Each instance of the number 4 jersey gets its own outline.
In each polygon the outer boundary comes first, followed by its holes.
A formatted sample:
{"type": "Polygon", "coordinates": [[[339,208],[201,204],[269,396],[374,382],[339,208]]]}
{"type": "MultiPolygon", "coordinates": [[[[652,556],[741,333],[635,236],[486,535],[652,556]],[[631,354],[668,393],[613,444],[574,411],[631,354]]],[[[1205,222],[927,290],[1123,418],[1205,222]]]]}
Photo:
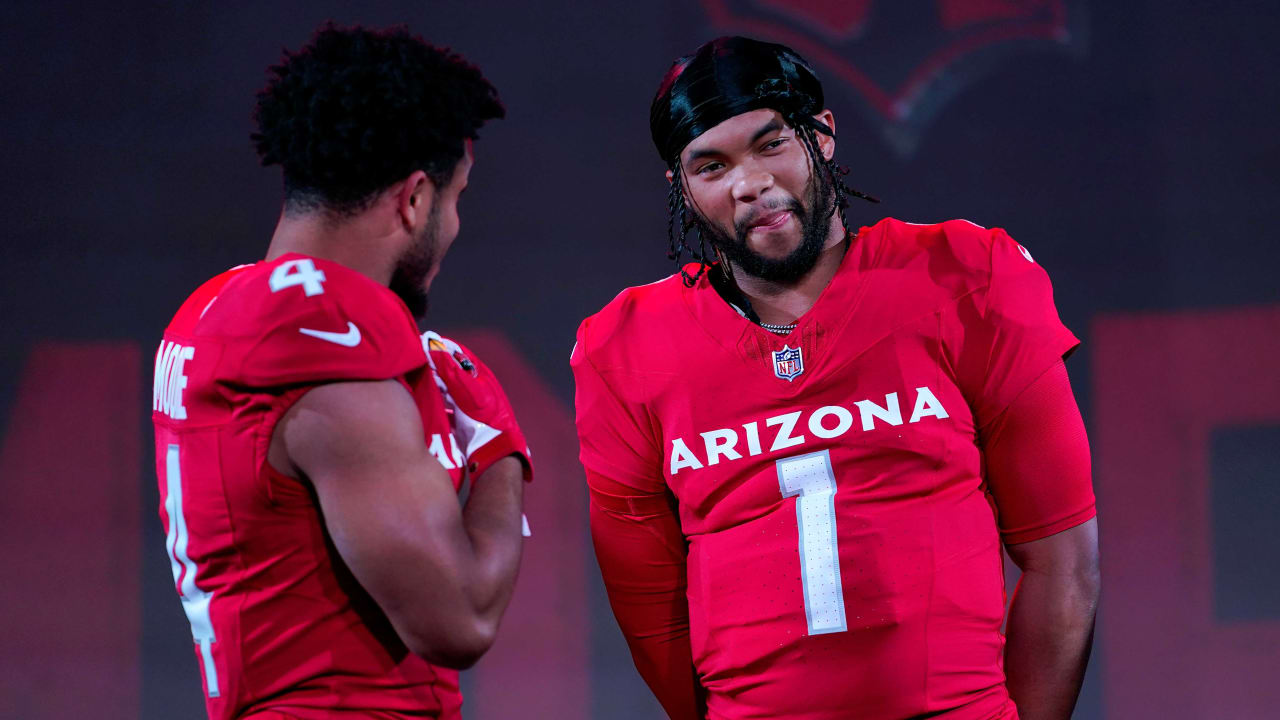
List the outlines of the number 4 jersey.
{"type": "Polygon", "coordinates": [[[313,491],[305,481],[286,476],[268,464],[267,453],[276,421],[310,388],[326,382],[399,379],[414,389],[431,450],[459,484],[462,464],[439,393],[432,382],[413,382],[427,361],[414,321],[403,303],[385,287],[342,265],[291,253],[273,261],[239,267],[209,280],[184,303],[167,329],[156,356],[153,414],[162,519],[175,583],[190,622],[210,717],[221,720],[273,709],[297,718],[326,718],[343,709],[369,717],[456,717],[460,703],[456,672],[435,667],[407,651],[378,607],[357,583],[330,543],[313,491]]]}
{"type": "MultiPolygon", "coordinates": [[[[651,580],[662,566],[686,563],[688,634],[698,681],[705,689],[710,718],[890,719],[935,716],[968,720],[1017,717],[1004,685],[1001,630],[1005,602],[1001,542],[1026,542],[1062,531],[1094,516],[1092,491],[1077,493],[1067,501],[1011,503],[1006,513],[984,483],[982,431],[1034,380],[1061,360],[1079,341],[1059,322],[1046,273],[1002,230],[988,230],[960,220],[933,226],[886,220],[864,230],[852,242],[834,278],[794,330],[781,337],[742,318],[703,277],[690,289],[677,277],[626,291],[582,325],[573,355],[581,458],[589,477],[594,519],[598,511],[626,519],[594,528],[598,557],[619,619],[633,644],[648,642],[643,635],[677,638],[679,610],[667,625],[639,632],[627,616],[667,603],[651,580]],[[679,546],[666,555],[637,559],[638,547],[649,542],[641,530],[621,543],[610,534],[648,528],[647,536],[670,538],[660,526],[668,522],[679,546]]],[[[679,682],[680,668],[641,668],[652,684],[665,674],[679,682]]],[[[1027,484],[1012,491],[1041,497],[1044,489],[1027,484]]]]}

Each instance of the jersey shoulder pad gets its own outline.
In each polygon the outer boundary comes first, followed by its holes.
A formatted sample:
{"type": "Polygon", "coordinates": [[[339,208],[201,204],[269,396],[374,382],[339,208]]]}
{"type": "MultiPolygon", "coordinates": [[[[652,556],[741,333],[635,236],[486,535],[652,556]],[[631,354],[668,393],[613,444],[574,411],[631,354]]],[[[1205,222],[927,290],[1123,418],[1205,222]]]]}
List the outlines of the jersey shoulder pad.
{"type": "Polygon", "coordinates": [[[170,322],[167,331],[187,337],[192,334],[196,325],[221,291],[236,275],[254,265],[240,265],[224,272],[203,283],[185,300],[170,322]]]}
{"type": "Polygon", "coordinates": [[[888,218],[872,227],[873,235],[877,231],[881,243],[879,267],[889,269],[916,268],[927,273],[931,282],[959,294],[990,285],[994,251],[1017,253],[1020,247],[1001,228],[987,228],[965,220],[949,220],[941,223],[925,224],[910,223],[888,218]]]}
{"type": "Polygon", "coordinates": [[[655,282],[625,289],[599,311],[585,319],[580,325],[575,354],[590,353],[592,361],[607,367],[622,364],[640,349],[655,344],[666,345],[665,337],[677,312],[684,313],[682,294],[682,278],[677,274],[655,282]]]}
{"type": "Polygon", "coordinates": [[[250,387],[267,387],[341,380],[372,380],[396,378],[423,366],[426,361],[415,323],[406,306],[390,290],[357,271],[337,263],[297,254],[288,254],[269,262],[258,263],[241,271],[222,287],[194,328],[196,335],[216,339],[224,343],[224,362],[220,363],[220,380],[250,387]]]}

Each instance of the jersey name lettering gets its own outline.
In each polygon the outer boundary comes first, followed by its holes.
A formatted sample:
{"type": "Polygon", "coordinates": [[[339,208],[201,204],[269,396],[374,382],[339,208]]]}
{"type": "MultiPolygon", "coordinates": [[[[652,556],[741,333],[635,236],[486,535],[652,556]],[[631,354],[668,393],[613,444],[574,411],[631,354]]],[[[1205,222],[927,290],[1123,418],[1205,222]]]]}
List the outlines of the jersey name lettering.
{"type": "MultiPolygon", "coordinates": [[[[763,420],[764,429],[774,432],[767,445],[770,453],[806,444],[810,435],[820,439],[833,439],[842,436],[857,425],[865,432],[881,427],[904,425],[898,392],[886,394],[882,404],[870,399],[855,402],[852,409],[837,405],[825,406],[812,411],[798,410],[777,415],[763,420]],[[861,422],[855,423],[855,412],[861,422]]],[[[673,438],[668,458],[669,473],[674,476],[683,469],[697,469],[740,459],[744,455],[739,449],[739,431],[733,427],[700,432],[702,441],[691,448],[684,438],[673,438]],[[700,457],[694,450],[700,446],[704,451],[700,457]]],[[[929,387],[917,387],[915,391],[913,409],[906,423],[913,424],[930,417],[946,419],[950,416],[929,387]]],[[[761,423],[754,421],[741,425],[746,440],[744,450],[747,456],[761,455],[764,447],[761,442],[761,423]]]]}
{"type": "Polygon", "coordinates": [[[443,437],[440,433],[433,433],[428,448],[429,452],[448,470],[464,467],[465,463],[464,457],[460,447],[454,435],[449,432],[448,439],[450,447],[446,452],[443,437]]]}
{"type": "Polygon", "coordinates": [[[187,412],[183,402],[183,392],[189,382],[184,370],[185,362],[194,359],[194,347],[180,345],[171,341],[162,341],[156,355],[153,391],[153,410],[164,414],[175,420],[186,420],[187,412]]]}

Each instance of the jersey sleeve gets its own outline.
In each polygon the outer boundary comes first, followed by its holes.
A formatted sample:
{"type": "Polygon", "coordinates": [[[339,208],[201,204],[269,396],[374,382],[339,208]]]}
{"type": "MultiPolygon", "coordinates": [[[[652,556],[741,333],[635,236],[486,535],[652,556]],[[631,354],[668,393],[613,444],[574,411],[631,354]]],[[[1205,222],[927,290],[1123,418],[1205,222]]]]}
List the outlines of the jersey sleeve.
{"type": "Polygon", "coordinates": [[[970,399],[977,427],[982,428],[997,417],[1038,377],[1069,354],[1080,342],[1060,321],[1053,299],[1052,288],[1048,275],[1025,248],[1000,229],[990,230],[990,268],[986,286],[977,291],[974,298],[975,313],[964,322],[966,358],[961,367],[963,385],[971,389],[970,399]]]}
{"type": "Polygon", "coordinates": [[[987,430],[983,451],[988,489],[996,506],[999,529],[1004,543],[1015,544],[1041,539],[1086,522],[1096,515],[1088,442],[1083,422],[1063,363],[1059,360],[1029,386],[987,430]]]}
{"type": "Polygon", "coordinates": [[[590,498],[590,523],[595,552],[613,612],[626,639],[638,671],[671,718],[689,720],[705,717],[703,694],[692,662],[687,593],[687,550],[675,506],[662,475],[661,456],[649,431],[643,409],[623,396],[630,376],[624,368],[598,367],[593,360],[589,318],[580,329],[571,359],[576,385],[576,421],[590,498]]]}
{"type": "Polygon", "coordinates": [[[626,383],[641,381],[623,368],[611,367],[598,367],[593,357],[589,327],[592,321],[588,319],[581,326],[571,358],[571,365],[575,379],[576,422],[580,444],[580,459],[586,469],[617,482],[639,494],[660,495],[666,490],[661,474],[662,458],[643,407],[639,403],[626,401],[620,392],[626,383]]]}
{"type": "Polygon", "coordinates": [[[217,316],[210,319],[233,346],[225,380],[257,388],[305,385],[342,380],[381,380],[399,377],[423,367],[427,362],[415,324],[405,305],[388,289],[352,269],[334,263],[308,258],[274,262],[260,272],[243,273],[234,287],[229,285],[208,311],[217,316]]]}

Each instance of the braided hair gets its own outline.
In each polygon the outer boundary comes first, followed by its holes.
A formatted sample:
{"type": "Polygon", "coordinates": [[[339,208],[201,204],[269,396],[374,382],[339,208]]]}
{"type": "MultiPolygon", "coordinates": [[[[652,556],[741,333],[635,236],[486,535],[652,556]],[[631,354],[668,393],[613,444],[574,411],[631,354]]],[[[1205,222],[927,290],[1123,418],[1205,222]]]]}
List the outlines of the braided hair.
{"type": "Polygon", "coordinates": [[[696,249],[690,245],[687,238],[690,230],[695,229],[696,223],[689,217],[685,200],[682,175],[682,169],[678,157],[671,167],[672,177],[668,194],[668,259],[674,261],[686,287],[692,287],[714,262],[713,254],[708,252],[705,234],[699,230],[696,249]],[[684,256],[686,252],[700,265],[694,275],[690,275],[684,268],[684,256]]]}
{"type": "Polygon", "coordinates": [[[714,248],[708,249],[708,241],[687,210],[680,153],[692,140],[728,118],[760,108],[775,109],[796,132],[810,158],[814,181],[829,183],[834,195],[830,214],[838,213],[846,232],[850,231],[846,211],[849,195],[878,203],[874,197],[848,187],[842,179],[850,172],[833,159],[824,158],[819,147],[816,132],[835,138],[832,129],[814,117],[825,106],[821,84],[806,61],[788,47],[741,37],[721,37],[704,44],[694,54],[678,59],[664,78],[650,108],[651,135],[672,176],[668,197],[668,258],[675,261],[684,283],[691,288],[715,262],[714,248]],[[686,252],[699,266],[692,276],[682,267],[686,252]],[[689,231],[698,229],[696,248],[688,238],[689,231]]]}

